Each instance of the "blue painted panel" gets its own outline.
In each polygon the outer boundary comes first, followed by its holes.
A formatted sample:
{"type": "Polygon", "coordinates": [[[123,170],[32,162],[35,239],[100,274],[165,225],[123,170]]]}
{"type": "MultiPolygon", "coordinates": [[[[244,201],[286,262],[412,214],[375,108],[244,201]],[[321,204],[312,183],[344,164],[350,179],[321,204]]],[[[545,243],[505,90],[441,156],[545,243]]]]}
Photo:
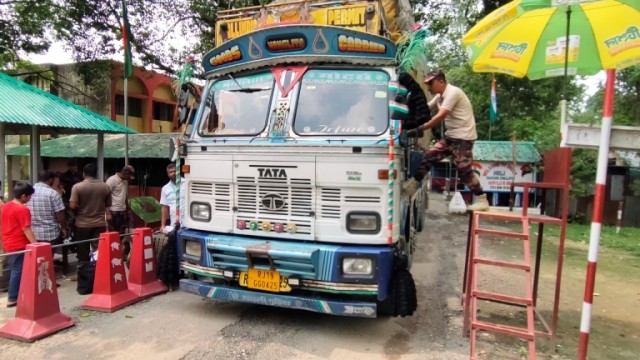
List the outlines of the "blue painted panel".
{"type": "Polygon", "coordinates": [[[206,54],[203,60],[203,67],[206,73],[217,71],[247,63],[281,58],[282,59],[294,57],[327,58],[333,57],[337,59],[348,57],[353,57],[394,61],[396,48],[392,41],[383,37],[338,27],[311,25],[298,25],[294,26],[274,27],[250,33],[231,40],[206,54]]]}

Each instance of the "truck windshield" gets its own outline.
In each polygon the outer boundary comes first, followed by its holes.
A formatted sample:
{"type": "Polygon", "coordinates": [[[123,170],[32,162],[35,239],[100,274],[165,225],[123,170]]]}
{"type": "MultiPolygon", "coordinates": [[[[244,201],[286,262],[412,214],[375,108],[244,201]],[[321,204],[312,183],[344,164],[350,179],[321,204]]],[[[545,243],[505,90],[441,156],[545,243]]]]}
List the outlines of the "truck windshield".
{"type": "Polygon", "coordinates": [[[209,88],[206,95],[202,121],[199,127],[199,135],[204,136],[249,135],[259,134],[266,126],[269,105],[274,81],[271,72],[239,77],[232,77],[214,82],[209,88]]]}
{"type": "Polygon", "coordinates": [[[325,70],[311,69],[303,76],[293,128],[298,135],[378,135],[384,133],[388,126],[388,98],[387,91],[389,76],[385,71],[357,70],[325,70]]]}

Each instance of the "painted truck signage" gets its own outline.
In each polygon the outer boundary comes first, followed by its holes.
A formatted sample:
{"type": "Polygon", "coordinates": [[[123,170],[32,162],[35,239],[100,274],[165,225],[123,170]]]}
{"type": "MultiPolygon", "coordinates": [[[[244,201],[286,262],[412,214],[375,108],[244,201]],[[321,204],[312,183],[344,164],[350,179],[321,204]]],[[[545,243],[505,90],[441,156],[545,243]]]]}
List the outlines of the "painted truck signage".
{"type": "MultiPolygon", "coordinates": [[[[228,41],[257,30],[280,24],[294,23],[303,24],[328,25],[337,26],[371,34],[379,34],[381,29],[379,3],[362,3],[328,8],[310,9],[302,4],[294,4],[288,9],[263,7],[247,17],[248,13],[243,13],[239,17],[226,19],[216,24],[216,47],[228,41]]],[[[226,12],[220,12],[222,17],[226,12]]]]}

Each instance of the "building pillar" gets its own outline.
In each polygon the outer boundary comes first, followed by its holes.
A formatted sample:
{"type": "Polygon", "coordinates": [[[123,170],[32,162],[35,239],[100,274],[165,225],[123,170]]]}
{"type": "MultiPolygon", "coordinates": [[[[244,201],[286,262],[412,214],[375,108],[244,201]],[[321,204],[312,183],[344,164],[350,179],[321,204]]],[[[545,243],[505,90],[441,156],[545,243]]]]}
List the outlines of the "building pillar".
{"type": "Polygon", "coordinates": [[[37,184],[38,174],[42,169],[42,164],[40,156],[41,145],[40,142],[40,132],[38,126],[31,126],[30,147],[30,179],[32,184],[37,184]]]}
{"type": "Polygon", "coordinates": [[[100,181],[104,181],[104,133],[101,132],[97,134],[97,177],[100,181]]]}

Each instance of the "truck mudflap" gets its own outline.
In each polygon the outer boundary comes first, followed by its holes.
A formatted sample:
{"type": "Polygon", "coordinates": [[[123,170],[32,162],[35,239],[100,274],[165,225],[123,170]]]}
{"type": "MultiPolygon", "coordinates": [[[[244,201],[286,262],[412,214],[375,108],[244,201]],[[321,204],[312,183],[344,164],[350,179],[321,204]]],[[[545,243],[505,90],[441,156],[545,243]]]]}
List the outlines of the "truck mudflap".
{"type": "Polygon", "coordinates": [[[201,296],[213,300],[237,302],[303,310],[319,313],[352,317],[358,317],[375,318],[377,313],[377,304],[374,302],[361,302],[328,300],[298,296],[266,293],[240,289],[212,283],[186,279],[180,280],[180,289],[185,292],[201,296]]]}

